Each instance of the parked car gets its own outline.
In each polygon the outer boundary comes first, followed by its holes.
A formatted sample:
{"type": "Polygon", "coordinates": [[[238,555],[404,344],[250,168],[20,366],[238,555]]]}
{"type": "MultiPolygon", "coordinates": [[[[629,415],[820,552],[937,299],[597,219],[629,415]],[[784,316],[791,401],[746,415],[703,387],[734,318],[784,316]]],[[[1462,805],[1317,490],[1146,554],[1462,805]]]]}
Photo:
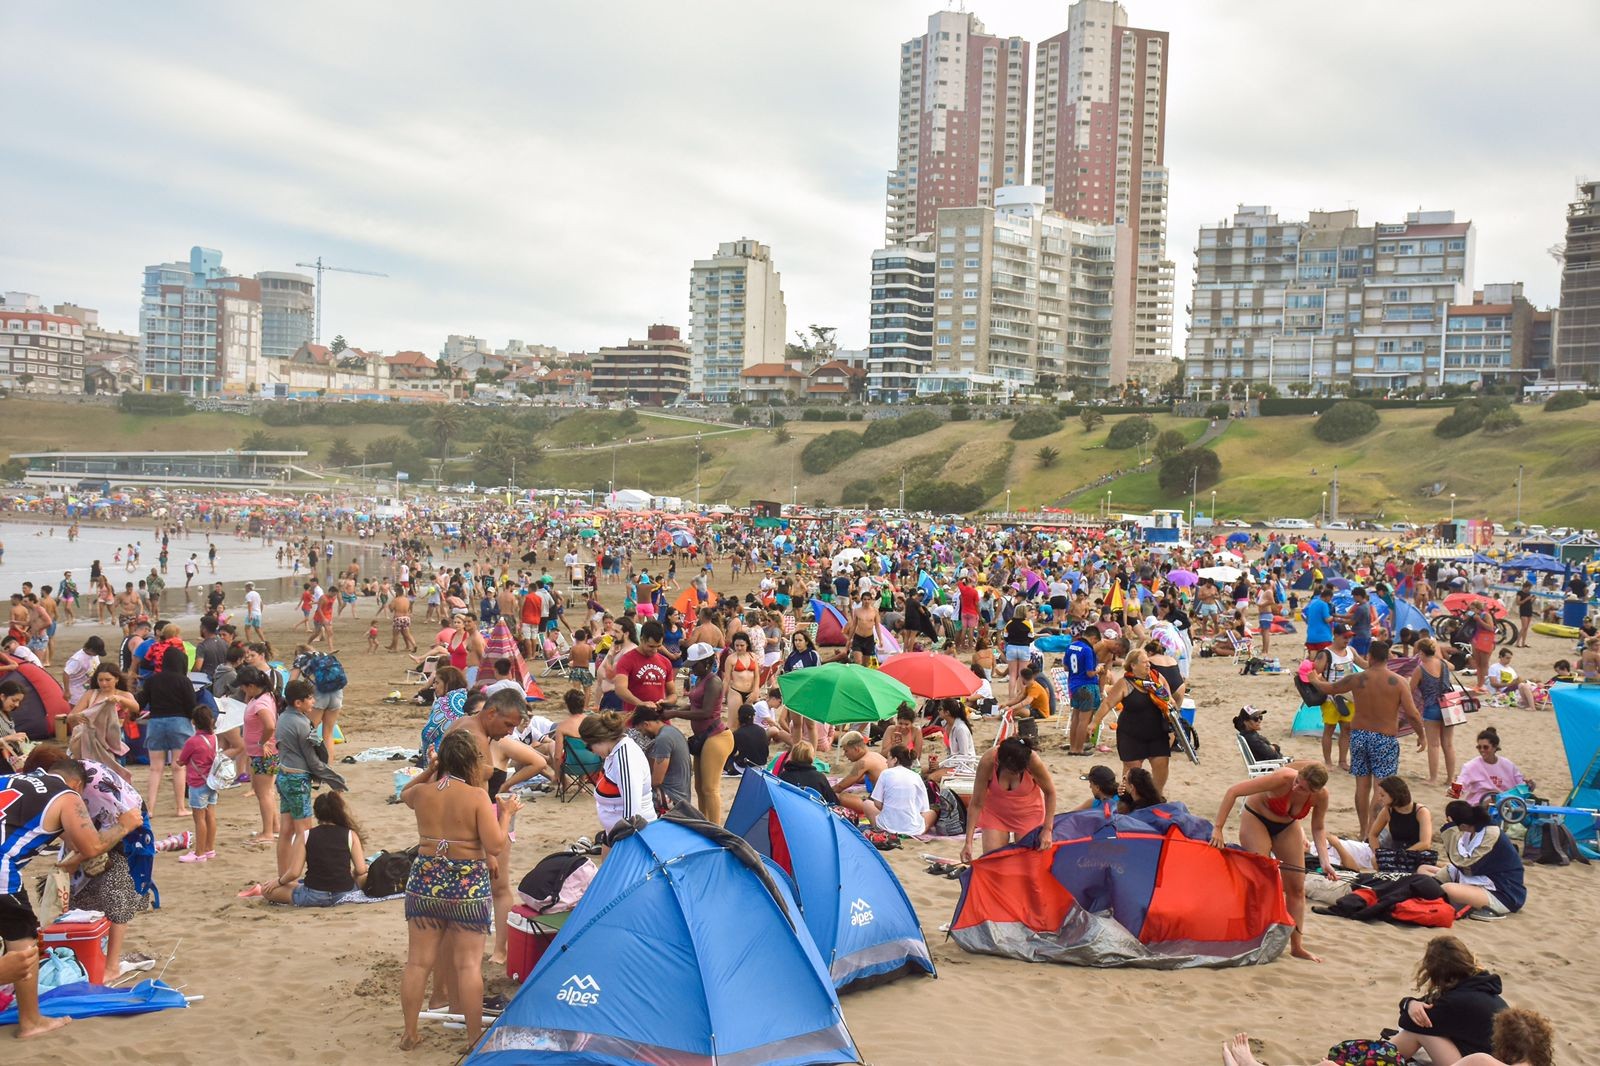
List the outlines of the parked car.
{"type": "Polygon", "coordinates": [[[1247,529],[1251,527],[1251,523],[1241,519],[1225,519],[1220,524],[1225,527],[1240,529],[1247,529]]]}
{"type": "Polygon", "coordinates": [[[1332,520],[1324,523],[1323,528],[1327,530],[1342,530],[1347,531],[1353,529],[1349,522],[1341,520],[1332,520]]]}
{"type": "Polygon", "coordinates": [[[1414,527],[1410,524],[1405,522],[1395,522],[1388,527],[1391,532],[1409,533],[1414,531],[1414,527]]]}
{"type": "Polygon", "coordinates": [[[1308,529],[1312,528],[1312,523],[1306,519],[1294,518],[1279,518],[1272,521],[1272,527],[1280,529],[1308,529]]]}
{"type": "Polygon", "coordinates": [[[1545,537],[1549,536],[1549,531],[1543,525],[1531,525],[1526,529],[1526,534],[1531,537],[1545,537]]]}

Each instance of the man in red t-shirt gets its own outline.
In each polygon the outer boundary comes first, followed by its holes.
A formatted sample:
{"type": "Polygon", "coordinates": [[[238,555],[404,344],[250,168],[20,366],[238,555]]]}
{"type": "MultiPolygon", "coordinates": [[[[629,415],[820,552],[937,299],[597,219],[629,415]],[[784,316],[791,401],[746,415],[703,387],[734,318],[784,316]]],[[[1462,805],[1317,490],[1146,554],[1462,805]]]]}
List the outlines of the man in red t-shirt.
{"type": "Polygon", "coordinates": [[[639,707],[655,708],[670,707],[676,699],[677,689],[674,664],[661,651],[665,629],[659,621],[651,620],[643,623],[639,631],[639,646],[623,655],[617,662],[614,676],[615,690],[628,713],[639,707]]]}
{"type": "Polygon", "coordinates": [[[542,651],[540,632],[543,614],[543,603],[536,589],[530,589],[523,597],[520,609],[520,624],[519,637],[524,657],[531,659],[537,651],[542,651]]]}
{"type": "Polygon", "coordinates": [[[960,634],[960,642],[963,647],[970,646],[974,639],[980,622],[979,601],[979,592],[967,577],[962,577],[958,583],[960,634]]]}

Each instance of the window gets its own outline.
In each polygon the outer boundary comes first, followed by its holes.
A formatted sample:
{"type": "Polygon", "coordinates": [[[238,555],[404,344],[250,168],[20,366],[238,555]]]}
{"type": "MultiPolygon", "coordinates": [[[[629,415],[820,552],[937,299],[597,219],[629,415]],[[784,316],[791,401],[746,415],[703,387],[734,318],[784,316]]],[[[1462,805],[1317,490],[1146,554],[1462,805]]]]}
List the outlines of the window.
{"type": "Polygon", "coordinates": [[[964,258],[963,263],[964,267],[971,269],[979,268],[980,264],[980,259],[975,257],[964,258]]]}
{"type": "Polygon", "coordinates": [[[963,299],[976,299],[978,296],[978,290],[974,288],[968,288],[963,290],[963,299]]]}

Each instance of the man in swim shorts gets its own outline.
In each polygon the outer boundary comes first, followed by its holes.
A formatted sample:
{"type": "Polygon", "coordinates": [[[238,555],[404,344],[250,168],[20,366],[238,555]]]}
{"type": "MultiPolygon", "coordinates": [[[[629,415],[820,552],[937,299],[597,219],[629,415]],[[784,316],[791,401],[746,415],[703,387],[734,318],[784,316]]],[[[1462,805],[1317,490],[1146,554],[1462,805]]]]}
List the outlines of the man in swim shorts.
{"type": "Polygon", "coordinates": [[[1406,681],[1388,669],[1390,643],[1384,640],[1374,640],[1369,648],[1367,669],[1331,683],[1313,675],[1309,681],[1325,695],[1351,694],[1354,702],[1350,741],[1351,773],[1355,778],[1355,804],[1362,838],[1366,837],[1371,821],[1372,790],[1376,781],[1397,773],[1399,762],[1398,719],[1403,712],[1413,726],[1418,740],[1418,750],[1426,750],[1425,728],[1406,681]]]}

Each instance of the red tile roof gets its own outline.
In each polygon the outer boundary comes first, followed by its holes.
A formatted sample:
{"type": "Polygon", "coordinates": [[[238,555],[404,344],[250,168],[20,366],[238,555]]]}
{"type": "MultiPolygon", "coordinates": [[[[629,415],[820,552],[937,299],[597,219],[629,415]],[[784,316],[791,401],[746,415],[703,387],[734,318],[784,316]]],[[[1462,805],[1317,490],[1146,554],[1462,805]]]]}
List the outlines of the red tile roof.
{"type": "Polygon", "coordinates": [[[817,367],[812,373],[813,377],[825,374],[840,374],[853,377],[866,376],[866,370],[854,367],[840,360],[832,360],[817,367]]]}
{"type": "Polygon", "coordinates": [[[742,370],[740,376],[744,378],[776,377],[785,378],[799,378],[803,376],[783,363],[760,363],[742,370]]]}

